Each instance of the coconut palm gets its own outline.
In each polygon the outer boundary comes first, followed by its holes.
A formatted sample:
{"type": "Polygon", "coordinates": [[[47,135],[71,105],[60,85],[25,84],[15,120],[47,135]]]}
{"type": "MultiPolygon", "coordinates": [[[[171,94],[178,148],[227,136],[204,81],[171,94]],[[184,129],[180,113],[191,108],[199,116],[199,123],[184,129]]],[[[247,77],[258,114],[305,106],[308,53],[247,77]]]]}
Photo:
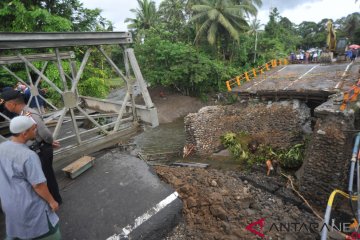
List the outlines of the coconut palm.
{"type": "Polygon", "coordinates": [[[190,27],[187,23],[189,19],[189,15],[186,11],[186,6],[187,0],[163,0],[160,4],[158,12],[159,17],[159,21],[161,25],[165,30],[171,34],[166,36],[171,38],[172,41],[180,41],[188,38],[188,34],[192,32],[190,27]]]}
{"type": "Polygon", "coordinates": [[[257,19],[257,17],[256,17],[252,19],[251,20],[249,26],[249,30],[246,32],[250,35],[255,35],[257,31],[258,33],[260,29],[260,28],[264,25],[259,22],[261,21],[257,19]]]}
{"type": "Polygon", "coordinates": [[[184,10],[185,10],[186,0],[163,0],[160,4],[159,9],[159,13],[163,21],[168,22],[176,21],[179,22],[179,25],[185,24],[186,18],[184,10]]]}
{"type": "Polygon", "coordinates": [[[201,37],[206,33],[208,42],[213,46],[218,38],[222,36],[227,37],[227,35],[237,42],[239,42],[239,33],[247,28],[248,24],[245,19],[245,9],[249,9],[249,6],[243,4],[239,5],[235,5],[233,1],[227,0],[199,0],[199,4],[193,5],[190,9],[195,13],[190,20],[199,24],[196,36],[194,42],[198,42],[201,37]]]}
{"type": "Polygon", "coordinates": [[[243,5],[248,7],[244,8],[245,13],[249,16],[249,15],[256,16],[257,14],[257,8],[260,8],[262,5],[262,0],[233,0],[233,2],[237,5],[243,5]]]}
{"type": "Polygon", "coordinates": [[[256,16],[255,18],[251,20],[250,25],[250,29],[246,32],[250,35],[255,36],[254,51],[254,57],[253,61],[255,64],[256,60],[257,42],[258,40],[258,33],[260,30],[261,26],[263,26],[263,24],[261,24],[259,20],[258,21],[256,16]]]}
{"type": "Polygon", "coordinates": [[[132,29],[138,31],[142,29],[148,29],[153,26],[155,25],[157,18],[157,14],[155,2],[150,0],[137,0],[139,7],[139,8],[129,10],[135,14],[135,18],[129,18],[125,19],[125,23],[130,22],[128,26],[129,29],[132,29]]]}

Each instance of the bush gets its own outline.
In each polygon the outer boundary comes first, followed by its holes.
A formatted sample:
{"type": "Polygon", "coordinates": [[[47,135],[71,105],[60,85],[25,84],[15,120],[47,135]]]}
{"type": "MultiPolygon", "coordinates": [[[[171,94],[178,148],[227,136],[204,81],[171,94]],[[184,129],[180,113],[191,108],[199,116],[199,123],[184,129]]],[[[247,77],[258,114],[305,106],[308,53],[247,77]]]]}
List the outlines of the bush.
{"type": "Polygon", "coordinates": [[[185,95],[194,95],[199,96],[203,93],[207,93],[213,90],[217,92],[226,90],[225,82],[237,74],[240,71],[227,65],[220,61],[210,59],[208,55],[197,50],[193,45],[161,39],[158,33],[149,31],[144,43],[135,44],[135,50],[137,58],[143,74],[146,81],[152,85],[159,85],[169,87],[173,87],[185,95]]]}
{"type": "Polygon", "coordinates": [[[248,143],[249,141],[248,134],[243,132],[237,134],[229,132],[222,136],[221,137],[221,141],[224,146],[230,151],[235,158],[245,162],[248,160],[249,156],[248,143]]]}
{"type": "Polygon", "coordinates": [[[108,84],[105,83],[105,79],[94,77],[90,77],[92,78],[89,78],[80,82],[78,86],[79,94],[81,95],[95,97],[100,98],[104,98],[108,95],[109,91],[110,88],[109,88],[108,84]]]}
{"type": "Polygon", "coordinates": [[[304,157],[305,148],[305,144],[297,144],[287,150],[282,150],[278,155],[279,160],[282,167],[287,168],[292,168],[290,169],[298,168],[302,165],[304,157]]]}
{"type": "Polygon", "coordinates": [[[278,150],[280,149],[272,149],[271,145],[258,144],[256,140],[251,137],[251,136],[244,132],[240,132],[239,134],[229,132],[221,136],[221,142],[232,154],[235,158],[248,165],[258,164],[256,163],[262,164],[269,160],[274,160],[278,161],[283,168],[294,169],[298,168],[302,165],[304,157],[305,147],[304,143],[294,145],[294,146],[288,149],[278,150]],[[256,143],[254,148],[251,147],[252,143],[256,143]]]}

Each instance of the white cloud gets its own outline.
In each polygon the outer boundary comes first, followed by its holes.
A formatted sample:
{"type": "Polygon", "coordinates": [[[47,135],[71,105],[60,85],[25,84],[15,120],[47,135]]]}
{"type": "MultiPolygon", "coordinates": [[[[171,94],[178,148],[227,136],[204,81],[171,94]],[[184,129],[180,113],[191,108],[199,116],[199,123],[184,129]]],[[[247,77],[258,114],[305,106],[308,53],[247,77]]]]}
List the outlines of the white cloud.
{"type": "MultiPolygon", "coordinates": [[[[268,20],[270,6],[277,7],[281,16],[286,17],[292,22],[298,24],[304,21],[309,21],[318,22],[325,18],[329,18],[335,20],[348,15],[354,12],[360,12],[360,0],[356,4],[354,0],[276,0],[263,0],[263,7],[259,10],[258,17],[262,24],[266,24],[268,20]]],[[[115,27],[115,31],[127,31],[127,25],[123,22],[127,18],[134,18],[135,16],[130,11],[130,9],[134,9],[138,7],[137,1],[133,0],[80,0],[86,8],[98,8],[102,9],[102,16],[113,22],[115,27]]],[[[155,0],[158,6],[161,0],[155,0]]]]}
{"type": "Polygon", "coordinates": [[[355,5],[355,0],[337,0],[329,1],[322,0],[322,1],[309,4],[308,2],[298,6],[296,9],[287,9],[283,11],[281,15],[288,18],[291,21],[296,24],[300,24],[304,20],[308,21],[319,22],[323,19],[328,18],[334,20],[344,17],[354,12],[359,12],[360,8],[359,7],[359,3],[355,5]]]}
{"type": "MultiPolygon", "coordinates": [[[[115,27],[114,31],[127,31],[127,24],[129,23],[124,23],[126,18],[135,18],[134,14],[129,10],[138,8],[138,4],[136,0],[80,0],[84,5],[84,7],[91,9],[98,8],[102,10],[102,16],[109,20],[113,23],[115,27]]],[[[158,6],[161,1],[162,0],[155,0],[158,6]]]]}
{"type": "MultiPolygon", "coordinates": [[[[357,4],[354,0],[327,0],[313,1],[298,1],[297,5],[293,7],[287,6],[289,7],[285,8],[280,3],[276,4],[272,4],[273,7],[277,7],[281,17],[287,17],[292,23],[299,24],[304,21],[312,21],[317,23],[326,18],[336,20],[342,17],[345,17],[350,14],[354,12],[359,12],[360,0],[357,4]]],[[[267,23],[269,19],[269,9],[260,9],[258,17],[263,24],[267,23]]],[[[282,2],[284,0],[278,0],[278,2],[282,2]]]]}

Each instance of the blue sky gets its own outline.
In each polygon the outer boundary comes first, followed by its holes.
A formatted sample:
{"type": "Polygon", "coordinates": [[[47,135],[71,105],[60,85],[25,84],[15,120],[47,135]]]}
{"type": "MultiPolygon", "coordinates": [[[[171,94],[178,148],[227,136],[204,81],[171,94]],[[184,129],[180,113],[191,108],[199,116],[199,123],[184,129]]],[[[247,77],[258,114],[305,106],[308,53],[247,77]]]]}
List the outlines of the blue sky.
{"type": "MultiPolygon", "coordinates": [[[[294,23],[298,24],[304,21],[311,21],[318,22],[325,18],[330,18],[334,20],[346,16],[351,13],[360,11],[360,0],[356,4],[354,0],[263,0],[263,5],[259,11],[258,18],[262,24],[267,24],[270,7],[277,7],[282,17],[286,17],[294,23]]],[[[133,8],[137,8],[137,0],[79,0],[88,8],[98,8],[102,9],[102,16],[113,22],[115,27],[115,31],[127,31],[126,25],[123,21],[127,18],[133,18],[134,16],[129,10],[133,8]]],[[[161,0],[154,0],[158,7],[161,0]]]]}

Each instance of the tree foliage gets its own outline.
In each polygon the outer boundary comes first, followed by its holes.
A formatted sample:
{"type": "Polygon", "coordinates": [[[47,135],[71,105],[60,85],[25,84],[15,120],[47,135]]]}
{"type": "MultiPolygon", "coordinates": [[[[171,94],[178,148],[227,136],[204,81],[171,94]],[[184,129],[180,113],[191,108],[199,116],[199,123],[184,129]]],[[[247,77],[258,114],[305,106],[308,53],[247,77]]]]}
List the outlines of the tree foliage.
{"type": "Polygon", "coordinates": [[[264,54],[267,59],[275,58],[284,57],[288,55],[290,51],[295,51],[300,44],[300,37],[296,33],[293,23],[289,19],[281,17],[279,13],[275,7],[270,14],[270,19],[265,27],[265,31],[260,45],[261,46],[259,50],[264,54]]]}
{"type": "Polygon", "coordinates": [[[14,0],[12,1],[2,1],[0,4],[0,19],[1,23],[0,28],[1,31],[18,32],[22,31],[31,32],[37,32],[42,31],[46,32],[65,31],[70,31],[72,28],[72,24],[69,20],[59,16],[53,15],[45,9],[38,6],[30,5],[26,5],[19,0],[14,0]]]}
{"type": "Polygon", "coordinates": [[[131,9],[130,11],[135,14],[135,18],[129,18],[125,19],[125,23],[130,21],[130,23],[127,28],[134,32],[135,36],[138,36],[138,40],[140,40],[145,37],[144,36],[146,30],[152,28],[150,27],[154,27],[157,22],[158,18],[156,6],[154,1],[148,0],[137,0],[139,7],[135,9],[131,9]]]}
{"type": "MultiPolygon", "coordinates": [[[[159,84],[172,87],[186,94],[201,94],[211,91],[222,91],[225,87],[224,81],[275,58],[285,57],[291,52],[314,47],[323,48],[326,43],[326,22],[330,19],[324,19],[317,23],[305,21],[296,26],[290,19],[281,16],[275,7],[270,14],[270,20],[265,26],[264,31],[256,18],[258,8],[262,5],[262,0],[163,0],[157,9],[154,0],[137,0],[138,7],[131,10],[135,17],[126,19],[129,29],[134,33],[135,39],[134,47],[145,77],[152,84],[159,84]]],[[[50,32],[73,31],[103,31],[112,30],[112,23],[101,16],[101,9],[86,9],[80,0],[1,0],[0,5],[0,31],[17,32],[50,32]]],[[[112,71],[102,60],[99,54],[94,53],[84,73],[82,81],[90,80],[79,87],[85,92],[95,86],[104,87],[99,91],[101,96],[105,94],[108,88],[103,80],[112,76],[112,71]]],[[[333,21],[338,37],[348,38],[351,43],[360,44],[360,14],[356,12],[337,20],[333,21]]],[[[106,51],[115,57],[114,61],[122,66],[122,52],[110,46],[106,51]]],[[[2,80],[0,85],[9,84],[11,77],[0,69],[2,80]]],[[[77,55],[82,55],[81,48],[76,48],[77,55]]],[[[19,66],[15,66],[13,71],[21,71],[19,66]]],[[[97,95],[96,91],[88,94],[97,95]]]]}
{"type": "Polygon", "coordinates": [[[335,22],[336,25],[338,25],[337,30],[338,28],[338,32],[342,37],[346,37],[348,38],[350,43],[360,44],[360,14],[359,12],[355,12],[352,14],[347,16],[340,19],[335,22]]]}
{"type": "Polygon", "coordinates": [[[173,42],[161,39],[158,33],[149,31],[146,40],[143,44],[138,44],[135,46],[136,54],[144,76],[147,81],[152,85],[161,85],[175,88],[186,95],[198,95],[202,93],[211,91],[213,89],[217,91],[222,91],[225,87],[225,81],[238,72],[235,68],[225,66],[221,61],[212,60],[205,54],[197,51],[197,49],[189,43],[173,42]]]}
{"type": "Polygon", "coordinates": [[[199,24],[194,42],[198,42],[201,37],[206,34],[208,42],[213,46],[218,38],[225,37],[229,37],[235,41],[239,42],[239,36],[240,32],[245,30],[249,26],[244,17],[244,5],[236,5],[232,2],[227,0],[203,0],[199,2],[202,4],[193,5],[191,9],[195,14],[192,17],[192,21],[199,24]]]}
{"type": "Polygon", "coordinates": [[[0,3],[0,31],[19,32],[51,32],[74,31],[89,31],[112,30],[112,23],[101,16],[101,10],[97,9],[92,10],[83,7],[79,0],[36,0],[32,1],[28,0],[23,1],[19,0],[2,0],[0,3]]]}
{"type": "Polygon", "coordinates": [[[159,15],[159,28],[169,31],[171,34],[170,40],[175,41],[180,41],[187,38],[188,36],[192,35],[193,29],[188,27],[188,21],[190,16],[186,10],[186,0],[163,0],[160,4],[158,13],[159,15]]]}
{"type": "MultiPolygon", "coordinates": [[[[142,32],[142,38],[137,40],[135,47],[142,69],[147,80],[152,84],[171,86],[186,94],[199,93],[212,90],[218,91],[221,84],[224,80],[229,79],[255,66],[261,65],[271,59],[287,57],[290,53],[315,47],[322,48],[326,43],[326,31],[325,26],[328,19],[324,19],[318,23],[312,22],[304,22],[299,25],[292,23],[290,19],[281,16],[275,7],[270,14],[270,20],[262,31],[260,23],[256,19],[257,10],[262,4],[262,0],[164,0],[160,3],[159,10],[147,0],[138,0],[139,8],[133,11],[136,17],[130,21],[134,23],[130,28],[136,32],[142,32]],[[145,22],[143,17],[147,11],[145,6],[152,6],[153,21],[151,25],[139,24],[145,22]],[[233,74],[229,74],[234,69],[242,69],[233,74]],[[215,75],[220,79],[214,79],[215,75]]],[[[356,37],[356,16],[336,23],[338,33],[343,35],[356,37]]]]}

